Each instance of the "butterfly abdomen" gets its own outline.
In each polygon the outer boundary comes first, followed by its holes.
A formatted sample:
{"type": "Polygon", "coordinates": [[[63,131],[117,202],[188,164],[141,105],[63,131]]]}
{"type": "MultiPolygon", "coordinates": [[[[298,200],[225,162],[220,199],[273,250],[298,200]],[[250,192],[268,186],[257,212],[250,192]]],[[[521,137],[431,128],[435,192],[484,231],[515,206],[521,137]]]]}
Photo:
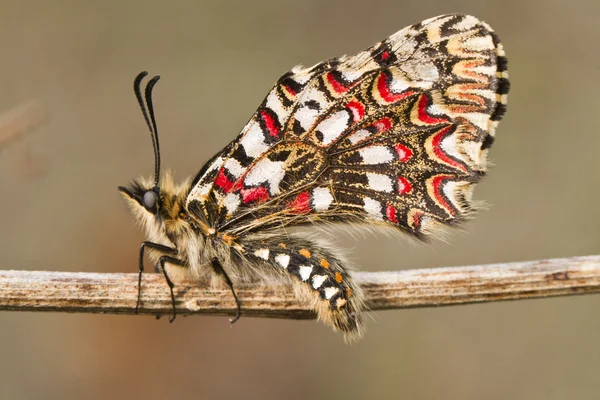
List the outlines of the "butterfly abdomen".
{"type": "Polygon", "coordinates": [[[358,339],[362,332],[362,320],[361,315],[363,299],[361,290],[355,285],[351,273],[340,258],[334,255],[332,251],[324,246],[303,238],[283,236],[253,241],[244,244],[246,255],[252,262],[265,263],[279,274],[290,278],[295,287],[296,294],[312,305],[320,320],[345,334],[346,339],[351,340],[358,339]]]}

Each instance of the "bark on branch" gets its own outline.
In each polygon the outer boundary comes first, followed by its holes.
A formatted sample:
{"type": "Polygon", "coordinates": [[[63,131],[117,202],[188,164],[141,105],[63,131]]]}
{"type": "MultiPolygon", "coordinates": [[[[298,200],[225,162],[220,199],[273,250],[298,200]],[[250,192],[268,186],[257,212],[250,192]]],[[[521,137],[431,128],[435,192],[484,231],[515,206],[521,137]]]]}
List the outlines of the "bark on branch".
{"type": "MultiPolygon", "coordinates": [[[[600,256],[589,256],[489,265],[412,270],[371,273],[356,273],[355,278],[365,291],[368,307],[372,310],[378,310],[436,306],[573,295],[600,292],[600,256]]],[[[48,311],[90,313],[133,314],[137,296],[137,274],[10,271],[0,271],[0,311],[48,311]]],[[[305,305],[298,302],[291,291],[283,285],[276,287],[256,284],[236,287],[242,306],[243,315],[252,316],[303,319],[316,316],[305,305]]],[[[177,311],[182,314],[234,315],[235,305],[229,289],[213,289],[203,283],[192,282],[176,285],[177,311]]],[[[140,314],[162,315],[171,313],[171,302],[168,288],[162,275],[146,273],[143,278],[140,314]]]]}

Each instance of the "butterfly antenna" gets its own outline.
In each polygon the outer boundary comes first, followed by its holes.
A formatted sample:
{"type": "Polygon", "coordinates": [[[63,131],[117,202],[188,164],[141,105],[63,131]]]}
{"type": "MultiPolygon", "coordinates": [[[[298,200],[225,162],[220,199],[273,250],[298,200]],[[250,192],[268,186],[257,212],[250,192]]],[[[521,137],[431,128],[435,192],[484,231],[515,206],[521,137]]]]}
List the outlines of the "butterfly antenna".
{"type": "Polygon", "coordinates": [[[141,92],[141,82],[149,73],[145,71],[143,71],[138,74],[134,80],[133,88],[137,100],[139,104],[144,117],[150,131],[152,132],[152,129],[148,115],[143,99],[141,92]]]}
{"type": "MultiPolygon", "coordinates": [[[[157,127],[154,110],[152,99],[153,88],[160,78],[161,77],[157,75],[152,78],[148,83],[145,90],[145,99],[148,112],[151,122],[151,131],[155,157],[155,186],[158,187],[160,174],[160,151],[157,127]]],[[[150,128],[150,124],[148,121],[148,117],[145,115],[147,121],[150,128]]]]}
{"type": "Polygon", "coordinates": [[[160,152],[153,107],[151,96],[153,87],[159,78],[158,76],[154,77],[148,84],[145,91],[146,102],[144,102],[141,89],[141,81],[149,74],[145,71],[143,71],[138,74],[134,80],[134,84],[133,86],[135,95],[151,135],[155,159],[155,186],[158,186],[160,170],[160,152]]]}

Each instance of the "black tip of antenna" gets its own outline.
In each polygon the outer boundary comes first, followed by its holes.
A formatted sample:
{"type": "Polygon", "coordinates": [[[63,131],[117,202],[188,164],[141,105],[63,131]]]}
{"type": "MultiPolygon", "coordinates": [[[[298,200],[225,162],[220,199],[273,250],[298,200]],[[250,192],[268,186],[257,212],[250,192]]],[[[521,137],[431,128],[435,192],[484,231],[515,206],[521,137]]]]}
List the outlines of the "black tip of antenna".
{"type": "Polygon", "coordinates": [[[157,74],[149,81],[146,87],[145,92],[145,99],[148,110],[151,120],[155,135],[157,135],[157,130],[154,113],[154,109],[152,99],[152,92],[155,85],[161,77],[157,74]]]}
{"type": "Polygon", "coordinates": [[[141,82],[145,76],[146,77],[148,74],[148,72],[147,71],[143,71],[139,73],[134,80],[134,90],[136,91],[140,91],[140,88],[141,82]]]}
{"type": "Polygon", "coordinates": [[[149,73],[145,71],[143,71],[138,74],[134,80],[133,87],[135,95],[142,112],[147,125],[152,133],[152,128],[145,105],[143,99],[141,91],[141,82],[149,73]]]}

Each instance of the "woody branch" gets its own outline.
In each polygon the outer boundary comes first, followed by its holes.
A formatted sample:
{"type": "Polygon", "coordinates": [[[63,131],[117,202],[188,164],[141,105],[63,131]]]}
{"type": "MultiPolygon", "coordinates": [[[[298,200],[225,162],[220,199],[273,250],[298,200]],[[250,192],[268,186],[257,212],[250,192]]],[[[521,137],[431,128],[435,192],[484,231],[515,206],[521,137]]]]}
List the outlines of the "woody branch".
{"type": "MultiPolygon", "coordinates": [[[[572,295],[600,292],[600,256],[589,256],[500,264],[355,274],[357,282],[364,289],[368,307],[372,310],[378,310],[451,305],[572,295]]],[[[47,311],[91,313],[133,314],[137,297],[137,273],[113,274],[57,272],[0,271],[0,310],[13,311],[47,311]]],[[[241,301],[243,315],[252,316],[302,319],[315,317],[306,305],[299,302],[285,286],[267,286],[253,284],[237,286],[237,291],[241,301]]],[[[231,315],[235,314],[235,305],[229,289],[213,289],[201,282],[178,284],[175,289],[178,314],[198,314],[231,315]]],[[[144,274],[140,314],[171,314],[171,302],[168,288],[161,274],[144,274]]]]}

